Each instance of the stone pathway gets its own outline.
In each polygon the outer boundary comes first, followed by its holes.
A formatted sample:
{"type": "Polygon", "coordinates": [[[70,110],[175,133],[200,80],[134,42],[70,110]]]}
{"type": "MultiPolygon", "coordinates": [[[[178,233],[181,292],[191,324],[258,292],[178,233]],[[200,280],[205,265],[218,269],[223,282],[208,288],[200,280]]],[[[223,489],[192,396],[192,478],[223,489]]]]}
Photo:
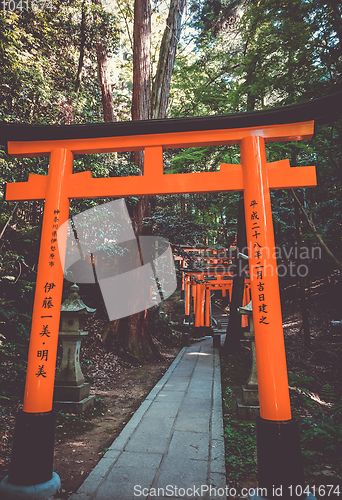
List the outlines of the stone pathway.
{"type": "Polygon", "coordinates": [[[223,500],[226,481],[225,473],[220,364],[218,349],[213,349],[213,338],[207,338],[182,350],[162,378],[156,385],[79,489],[68,500],[84,500],[185,499],[208,499],[223,500]]]}

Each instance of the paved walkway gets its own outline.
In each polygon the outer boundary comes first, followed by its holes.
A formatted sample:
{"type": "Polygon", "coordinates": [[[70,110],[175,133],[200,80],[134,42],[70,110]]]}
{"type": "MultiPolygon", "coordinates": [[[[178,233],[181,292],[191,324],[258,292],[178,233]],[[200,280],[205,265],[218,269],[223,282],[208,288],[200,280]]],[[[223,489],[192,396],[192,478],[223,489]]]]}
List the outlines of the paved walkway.
{"type": "Polygon", "coordinates": [[[72,495],[68,500],[123,500],[146,499],[210,499],[221,500],[225,499],[223,493],[226,483],[224,456],[220,364],[218,350],[213,348],[213,338],[207,338],[182,350],[162,378],[153,389],[100,461],[77,492],[72,495]]]}

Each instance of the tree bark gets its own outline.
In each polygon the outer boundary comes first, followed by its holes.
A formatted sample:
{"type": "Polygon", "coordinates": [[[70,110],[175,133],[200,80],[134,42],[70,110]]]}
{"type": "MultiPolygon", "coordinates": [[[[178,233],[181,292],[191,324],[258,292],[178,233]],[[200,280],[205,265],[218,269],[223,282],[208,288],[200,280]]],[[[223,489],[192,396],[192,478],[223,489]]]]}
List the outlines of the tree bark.
{"type": "MultiPolygon", "coordinates": [[[[151,81],[150,77],[151,63],[150,52],[151,54],[151,11],[150,0],[135,0],[134,9],[133,56],[133,85],[132,106],[131,110],[132,114],[132,120],[149,120],[151,117],[151,81]]],[[[143,219],[148,213],[149,201],[149,197],[141,197],[133,211],[136,234],[139,235],[143,234],[143,219]]],[[[138,167],[143,175],[144,151],[136,151],[132,153],[132,162],[138,167]]]]}
{"type": "MultiPolygon", "coordinates": [[[[103,116],[105,122],[111,122],[115,121],[113,109],[112,92],[111,85],[109,81],[108,70],[108,56],[106,47],[99,40],[96,44],[96,49],[98,68],[98,73],[101,89],[103,116]]],[[[94,4],[101,6],[101,0],[92,0],[94,4]]]]}
{"type": "Polygon", "coordinates": [[[342,264],[329,249],[318,232],[316,227],[312,220],[307,213],[301,203],[296,194],[294,190],[292,188],[292,192],[295,199],[304,215],[309,226],[320,245],[326,253],[331,260],[332,260],[339,270],[341,273],[342,271],[342,264]]]}
{"type": "MultiPolygon", "coordinates": [[[[230,307],[230,312],[225,343],[222,347],[222,353],[226,355],[238,351],[240,344],[240,340],[242,336],[241,319],[241,315],[238,311],[238,308],[242,306],[244,287],[244,273],[240,273],[238,268],[236,268],[233,280],[233,286],[230,307]]],[[[244,201],[243,194],[241,194],[238,204],[238,219],[237,242],[237,250],[238,252],[247,247],[246,228],[245,222],[244,201]]],[[[238,267],[238,254],[236,260],[238,267]]]]}
{"type": "MultiPolygon", "coordinates": [[[[131,110],[132,114],[132,120],[149,120],[151,117],[151,81],[150,77],[151,63],[151,11],[150,0],[135,0],[134,9],[133,53],[133,85],[132,106],[131,110]]],[[[149,197],[141,197],[133,210],[133,219],[137,236],[142,235],[144,231],[143,224],[143,218],[148,215],[149,205],[149,197]]],[[[143,175],[144,151],[136,151],[132,153],[132,162],[138,167],[143,175]]]]}
{"type": "MultiPolygon", "coordinates": [[[[300,302],[302,318],[302,325],[301,329],[303,329],[304,346],[309,349],[311,345],[310,328],[308,306],[306,280],[305,276],[298,276],[299,285],[300,289],[300,302]]],[[[300,218],[299,207],[295,200],[294,202],[295,208],[295,216],[296,234],[297,244],[299,248],[302,242],[301,231],[301,222],[300,218]]],[[[299,255],[299,257],[297,260],[297,268],[302,264],[302,260],[299,255]]]]}
{"type": "MultiPolygon", "coordinates": [[[[176,0],[171,0],[169,14],[161,46],[156,78],[153,87],[154,91],[152,103],[151,98],[151,11],[150,0],[135,0],[134,7],[133,52],[133,73],[132,120],[148,120],[152,118],[164,118],[166,114],[171,79],[180,32],[180,23],[186,0],[180,0],[179,5],[176,0]]],[[[124,346],[123,352],[127,353],[130,359],[143,363],[160,356],[158,349],[153,343],[148,324],[148,311],[142,311],[121,321],[118,336],[119,346],[124,346]]],[[[151,199],[146,196],[140,198],[132,211],[132,218],[136,236],[138,237],[149,232],[148,228],[143,225],[144,218],[150,215],[151,199]]],[[[133,163],[139,167],[141,173],[143,175],[144,151],[134,151],[131,157],[133,163]]]]}
{"type": "Polygon", "coordinates": [[[151,11],[150,0],[135,0],[134,7],[133,56],[133,80],[132,113],[132,120],[146,120],[150,119],[151,101],[151,83],[150,79],[151,57],[151,11]]]}
{"type": "MultiPolygon", "coordinates": [[[[151,33],[151,13],[150,0],[135,0],[134,9],[133,54],[133,75],[132,120],[150,120],[151,100],[150,69],[151,33]]],[[[135,360],[140,363],[144,363],[161,356],[151,337],[148,321],[148,309],[125,318],[120,326],[119,333],[119,345],[125,345],[124,350],[131,360],[135,360]]],[[[137,238],[146,232],[142,221],[149,213],[149,197],[145,196],[140,198],[134,207],[132,215],[135,232],[137,238]]],[[[141,175],[143,173],[144,155],[143,151],[136,151],[132,153],[132,162],[139,167],[141,175]]],[[[142,265],[142,255],[137,265],[142,265]]]]}
{"type": "Polygon", "coordinates": [[[114,118],[112,98],[112,89],[108,77],[108,59],[106,47],[100,42],[96,42],[96,46],[97,60],[98,64],[99,76],[102,97],[103,117],[105,122],[111,122],[115,121],[114,118]]]}
{"type": "Polygon", "coordinates": [[[79,60],[76,79],[75,84],[75,92],[78,93],[80,88],[82,76],[82,72],[84,63],[85,48],[86,36],[86,17],[85,2],[83,2],[82,5],[82,13],[81,24],[80,28],[81,34],[80,49],[79,60]]]}
{"type": "Polygon", "coordinates": [[[169,12],[161,44],[156,75],[154,80],[152,89],[151,108],[152,119],[158,119],[166,117],[170,86],[175,61],[177,46],[180,38],[181,30],[181,22],[186,0],[171,0],[170,5],[169,12]]]}

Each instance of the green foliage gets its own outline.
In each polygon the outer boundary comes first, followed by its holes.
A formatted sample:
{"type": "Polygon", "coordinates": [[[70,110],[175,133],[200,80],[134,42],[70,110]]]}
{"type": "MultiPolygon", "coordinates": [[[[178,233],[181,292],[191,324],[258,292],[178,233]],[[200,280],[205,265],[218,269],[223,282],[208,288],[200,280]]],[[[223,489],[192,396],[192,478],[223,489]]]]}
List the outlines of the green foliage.
{"type": "Polygon", "coordinates": [[[14,401],[22,396],[26,371],[26,365],[31,316],[27,313],[32,307],[33,299],[34,285],[31,281],[21,280],[17,283],[10,280],[10,276],[5,276],[0,279],[0,296],[1,300],[0,317],[0,398],[14,401]]]}
{"type": "Polygon", "coordinates": [[[289,385],[295,385],[297,386],[299,384],[301,388],[304,388],[309,390],[313,388],[313,384],[315,383],[315,377],[307,375],[304,371],[298,371],[295,373],[290,372],[288,375],[289,385]]]}
{"type": "Polygon", "coordinates": [[[315,414],[312,418],[303,418],[300,423],[301,437],[301,441],[306,450],[313,450],[326,453],[330,452],[331,455],[340,456],[342,448],[342,430],[341,426],[342,420],[342,410],[340,404],[339,412],[339,416],[333,419],[329,416],[324,414],[320,415],[315,414]]]}
{"type": "MultiPolygon", "coordinates": [[[[331,383],[322,383],[307,370],[302,370],[288,373],[293,416],[299,423],[303,463],[306,474],[315,473],[322,468],[322,457],[324,457],[324,463],[329,464],[339,475],[340,467],[340,459],[342,448],[342,407],[339,386],[331,383]]],[[[256,440],[254,423],[236,420],[236,396],[240,395],[241,384],[245,383],[250,364],[247,349],[241,349],[237,354],[221,358],[224,419],[224,433],[225,437],[227,474],[232,484],[237,483],[246,477],[251,477],[256,471],[256,440]]]]}
{"type": "Polygon", "coordinates": [[[59,123],[70,122],[71,115],[76,122],[101,121],[101,97],[96,76],[96,43],[101,41],[112,54],[117,48],[119,32],[115,16],[94,3],[76,2],[59,2],[54,2],[54,10],[39,9],[35,12],[30,10],[0,11],[0,56],[4,69],[0,76],[0,119],[6,121],[17,121],[29,123],[59,123]],[[75,85],[78,66],[77,62],[80,54],[82,9],[86,10],[85,48],[86,56],[80,93],[75,93],[75,85]]]}
{"type": "Polygon", "coordinates": [[[226,440],[226,465],[227,473],[231,480],[236,481],[249,476],[257,472],[257,466],[255,454],[256,448],[255,424],[250,422],[242,422],[232,419],[224,425],[224,436],[226,440]]]}
{"type": "MultiPolygon", "coordinates": [[[[192,40],[194,51],[179,50],[171,90],[171,116],[207,115],[271,107],[301,101],[337,90],[341,85],[340,39],[341,25],[340,6],[333,2],[291,0],[291,9],[272,0],[258,2],[215,1],[192,1],[189,7],[191,31],[186,33],[184,41],[192,40]]],[[[55,12],[0,12],[1,32],[0,48],[5,70],[0,78],[0,98],[3,120],[36,123],[60,123],[71,117],[73,122],[92,122],[101,120],[101,96],[96,74],[96,43],[100,40],[111,54],[115,53],[120,42],[127,48],[127,41],[120,30],[118,16],[125,16],[125,22],[129,22],[132,16],[129,6],[120,4],[117,17],[93,3],[75,1],[68,3],[57,2],[55,12]],[[85,55],[81,89],[75,94],[74,87],[81,48],[82,32],[84,36],[85,55]]],[[[319,187],[310,194],[310,204],[316,225],[333,252],[340,256],[341,226],[334,223],[342,211],[340,125],[319,127],[315,140],[308,143],[268,145],[269,161],[290,157],[295,147],[298,165],[315,164],[318,170],[319,187]]],[[[149,222],[154,228],[178,243],[191,244],[208,243],[225,245],[235,230],[236,212],[234,194],[228,194],[224,202],[214,194],[205,199],[199,195],[190,195],[186,201],[187,212],[177,207],[173,213],[171,203],[158,202],[149,222]]],[[[239,163],[238,147],[194,148],[165,155],[165,168],[168,173],[217,170],[220,162],[239,163]]],[[[127,155],[107,155],[77,156],[74,171],[91,170],[95,177],[136,174],[127,155]]],[[[293,199],[284,191],[274,196],[274,219],[280,243],[293,244],[293,199]]],[[[3,181],[26,180],[28,173],[47,172],[46,159],[13,160],[4,155],[0,157],[3,181]]],[[[115,87],[115,108],[129,110],[130,93],[115,87]]],[[[72,214],[94,205],[95,201],[77,201],[72,204],[72,214]]],[[[122,63],[120,69],[123,88],[127,87],[131,77],[127,75],[127,64],[122,63]]],[[[305,229],[304,242],[312,241],[311,231],[305,229]]],[[[177,205],[185,205],[179,196],[177,205]]]]}
{"type": "Polygon", "coordinates": [[[103,399],[98,397],[95,400],[94,408],[88,410],[83,413],[68,413],[61,411],[57,411],[56,422],[56,437],[61,439],[74,438],[93,428],[92,419],[100,416],[104,416],[107,410],[106,404],[103,399]]]}
{"type": "Polygon", "coordinates": [[[256,445],[255,422],[236,420],[236,397],[240,395],[241,384],[246,383],[246,374],[250,368],[250,350],[244,347],[233,355],[229,355],[221,358],[222,387],[223,397],[223,419],[224,427],[225,447],[226,469],[230,484],[236,486],[239,481],[256,473],[257,468],[256,455],[256,445]]]}
{"type": "Polygon", "coordinates": [[[150,310],[149,319],[149,325],[151,334],[165,345],[178,345],[178,338],[174,334],[172,329],[169,324],[167,317],[161,312],[159,307],[156,307],[150,310]]]}
{"type": "MultiPolygon", "coordinates": [[[[281,4],[273,0],[264,0],[257,2],[220,2],[215,0],[210,2],[193,1],[191,5],[193,16],[194,41],[196,48],[190,55],[186,53],[178,58],[173,79],[173,116],[184,116],[246,111],[276,107],[304,101],[341,90],[342,86],[341,38],[342,26],[341,5],[334,2],[292,0],[290,4],[281,4]]],[[[302,192],[303,201],[325,243],[341,261],[342,257],[341,248],[342,226],[336,223],[342,216],[341,119],[327,125],[317,125],[315,137],[311,141],[267,144],[268,161],[296,157],[295,166],[315,165],[317,170],[318,187],[302,192]]],[[[289,191],[283,190],[272,193],[273,216],[278,244],[294,246],[294,200],[289,191]]],[[[311,231],[303,217],[302,229],[303,245],[317,244],[311,231]]],[[[211,156],[208,150],[204,169],[211,169],[211,156]]],[[[196,158],[197,163],[202,171],[203,158],[196,158]]],[[[188,168],[188,158],[184,158],[183,168],[188,168]]]]}
{"type": "MultiPolygon", "coordinates": [[[[157,196],[151,217],[145,221],[151,226],[154,233],[165,237],[175,244],[225,246],[233,240],[236,232],[237,204],[238,194],[234,193],[219,192],[215,193],[191,194],[168,196],[157,196]]],[[[183,150],[177,150],[171,153],[167,152],[164,156],[165,174],[218,171],[221,163],[239,163],[239,150],[235,147],[222,146],[218,147],[191,148],[183,150]]]]}
{"type": "Polygon", "coordinates": [[[306,374],[304,372],[289,373],[289,383],[293,390],[290,393],[292,406],[299,420],[301,441],[302,446],[305,451],[306,462],[309,467],[312,460],[312,455],[307,451],[313,451],[325,454],[327,461],[338,461],[342,450],[342,404],[338,395],[338,389],[329,383],[319,386],[316,378],[306,374]]]}
{"type": "Polygon", "coordinates": [[[226,193],[217,193],[213,194],[200,194],[178,195],[166,197],[158,196],[152,216],[146,220],[152,228],[154,233],[167,238],[174,244],[182,244],[196,246],[208,245],[213,246],[224,246],[233,241],[236,230],[237,204],[236,201],[237,195],[230,196],[226,193]]]}

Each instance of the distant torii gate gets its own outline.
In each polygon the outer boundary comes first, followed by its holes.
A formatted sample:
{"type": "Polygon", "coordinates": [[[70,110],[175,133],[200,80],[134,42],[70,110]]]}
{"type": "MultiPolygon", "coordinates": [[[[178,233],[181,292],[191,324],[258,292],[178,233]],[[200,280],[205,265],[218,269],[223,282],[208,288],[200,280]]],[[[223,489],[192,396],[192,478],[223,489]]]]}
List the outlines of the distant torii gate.
{"type": "MultiPolygon", "coordinates": [[[[234,271],[228,267],[226,269],[220,268],[210,267],[200,270],[183,268],[182,271],[185,275],[185,321],[189,326],[189,334],[191,328],[194,337],[201,337],[205,331],[210,331],[210,313],[211,309],[210,290],[221,290],[222,296],[230,298],[233,286],[233,279],[234,271]],[[190,315],[192,298],[194,302],[193,306],[195,318],[193,328],[190,324],[190,315]]],[[[250,282],[248,277],[245,281],[242,306],[248,305],[250,299],[250,282]]],[[[248,317],[241,315],[241,326],[244,327],[248,325],[248,317]]]]}
{"type": "Polygon", "coordinates": [[[52,460],[51,437],[53,422],[52,407],[63,277],[62,265],[57,257],[56,238],[57,230],[69,218],[69,199],[74,198],[118,197],[167,194],[230,191],[244,191],[246,222],[254,322],[261,418],[258,422],[258,450],[259,486],[297,485],[303,482],[302,474],[297,471],[299,442],[291,415],[286,364],[270,198],[270,189],[297,188],[316,185],[315,167],[291,168],[288,159],[267,164],[265,142],[294,141],[312,138],[314,130],[314,119],[332,113],[336,107],[336,98],[331,96],[311,103],[259,112],[199,118],[70,126],[29,126],[6,124],[0,124],[0,137],[6,138],[8,154],[17,157],[50,156],[48,175],[29,175],[28,181],[7,184],[6,200],[32,200],[45,199],[45,203],[29,352],[23,412],[18,416],[9,477],[2,482],[2,490],[10,499],[13,488],[24,489],[30,485],[47,484],[49,496],[57,490],[56,475],[52,477],[52,460]],[[163,170],[163,149],[222,145],[239,144],[241,149],[241,165],[221,164],[220,171],[192,173],[165,174],[163,170]],[[140,176],[93,178],[91,172],[72,173],[74,155],[144,150],[144,173],[140,176]],[[276,440],[282,433],[288,437],[276,440]]]}

